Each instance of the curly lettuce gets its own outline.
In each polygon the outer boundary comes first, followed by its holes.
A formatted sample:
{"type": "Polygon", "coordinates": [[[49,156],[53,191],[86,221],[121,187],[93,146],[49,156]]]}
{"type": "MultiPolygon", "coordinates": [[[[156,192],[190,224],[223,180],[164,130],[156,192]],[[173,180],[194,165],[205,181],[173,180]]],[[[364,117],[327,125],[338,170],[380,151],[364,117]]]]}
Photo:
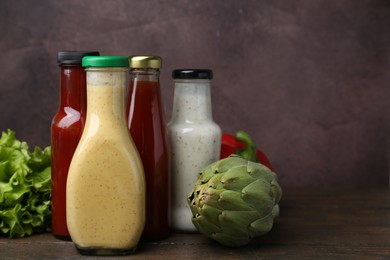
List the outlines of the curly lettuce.
{"type": "Polygon", "coordinates": [[[8,129],[7,133],[3,131],[0,140],[0,235],[7,235],[11,238],[20,237],[46,231],[50,231],[51,223],[51,150],[50,145],[43,150],[39,147],[35,147],[34,151],[30,152],[27,143],[17,140],[14,132],[8,129]]]}

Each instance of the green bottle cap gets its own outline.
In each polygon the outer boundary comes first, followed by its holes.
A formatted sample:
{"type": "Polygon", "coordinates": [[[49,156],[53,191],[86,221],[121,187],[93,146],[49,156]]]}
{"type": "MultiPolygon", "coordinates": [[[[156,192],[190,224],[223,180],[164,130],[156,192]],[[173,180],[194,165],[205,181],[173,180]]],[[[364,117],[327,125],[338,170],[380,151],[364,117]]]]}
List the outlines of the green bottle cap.
{"type": "Polygon", "coordinates": [[[129,64],[128,57],[124,56],[84,56],[82,60],[82,66],[85,67],[129,67],[129,64]]]}

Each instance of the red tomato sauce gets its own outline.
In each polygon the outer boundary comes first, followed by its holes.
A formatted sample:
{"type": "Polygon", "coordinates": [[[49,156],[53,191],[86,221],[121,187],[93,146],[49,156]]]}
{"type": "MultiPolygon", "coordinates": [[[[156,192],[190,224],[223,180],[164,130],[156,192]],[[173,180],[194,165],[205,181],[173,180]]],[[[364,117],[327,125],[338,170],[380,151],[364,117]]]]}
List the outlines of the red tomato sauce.
{"type": "Polygon", "coordinates": [[[143,234],[143,239],[150,240],[158,240],[164,238],[169,234],[170,228],[170,159],[165,121],[161,101],[161,95],[158,81],[135,81],[131,80],[129,88],[128,103],[126,107],[126,115],[128,119],[128,126],[132,137],[140,154],[143,163],[146,181],[146,189],[147,193],[146,198],[146,222],[143,234]]]}
{"type": "Polygon", "coordinates": [[[66,223],[66,182],[70,163],[74,152],[78,144],[84,127],[86,106],[86,87],[85,70],[80,66],[72,66],[71,65],[61,67],[60,107],[52,121],[51,130],[52,166],[52,233],[57,237],[63,239],[70,239],[66,223]]]}

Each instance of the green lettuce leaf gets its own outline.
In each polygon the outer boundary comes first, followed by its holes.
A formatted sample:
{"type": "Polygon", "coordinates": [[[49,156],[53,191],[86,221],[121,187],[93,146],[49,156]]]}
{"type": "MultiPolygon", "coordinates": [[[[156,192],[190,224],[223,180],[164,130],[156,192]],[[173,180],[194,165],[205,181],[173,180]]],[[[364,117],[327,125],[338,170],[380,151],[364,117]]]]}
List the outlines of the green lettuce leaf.
{"type": "Polygon", "coordinates": [[[7,235],[11,238],[16,237],[22,237],[36,233],[46,231],[50,231],[51,207],[51,150],[49,145],[43,151],[40,147],[35,147],[34,151],[30,152],[27,143],[17,140],[14,132],[8,129],[7,133],[3,131],[0,140],[0,234],[7,235]]]}

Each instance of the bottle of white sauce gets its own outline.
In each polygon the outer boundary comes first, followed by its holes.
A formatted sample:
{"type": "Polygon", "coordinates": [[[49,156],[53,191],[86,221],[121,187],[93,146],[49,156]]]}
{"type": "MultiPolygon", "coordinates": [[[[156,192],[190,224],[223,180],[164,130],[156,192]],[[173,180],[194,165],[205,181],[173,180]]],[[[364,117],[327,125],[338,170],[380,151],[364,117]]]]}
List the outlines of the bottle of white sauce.
{"type": "Polygon", "coordinates": [[[199,70],[192,69],[188,70],[174,70],[172,75],[175,84],[173,108],[171,120],[168,125],[169,138],[172,154],[172,229],[179,231],[197,231],[191,222],[192,214],[186,199],[193,189],[198,177],[199,173],[203,168],[216,161],[220,158],[221,130],[219,126],[213,121],[212,112],[210,90],[210,81],[212,78],[212,70],[199,70]]]}

